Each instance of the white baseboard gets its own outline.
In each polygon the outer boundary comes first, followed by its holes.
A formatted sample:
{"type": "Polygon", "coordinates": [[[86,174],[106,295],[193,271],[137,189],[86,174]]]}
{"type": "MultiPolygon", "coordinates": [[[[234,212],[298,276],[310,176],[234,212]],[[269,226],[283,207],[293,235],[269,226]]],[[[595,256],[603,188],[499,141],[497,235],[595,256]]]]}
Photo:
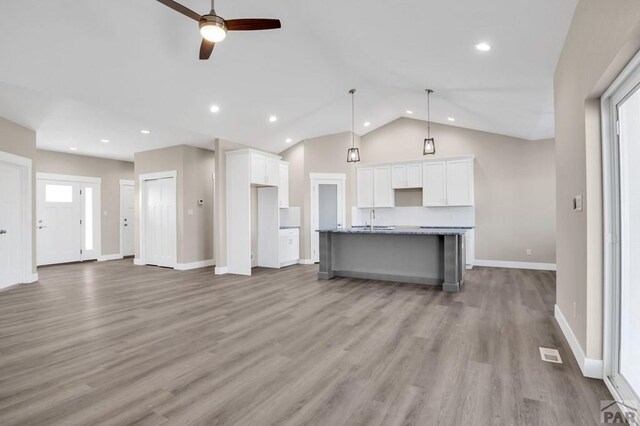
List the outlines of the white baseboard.
{"type": "Polygon", "coordinates": [[[123,256],[121,254],[117,253],[116,254],[102,255],[98,257],[97,261],[100,262],[115,260],[119,260],[123,259],[123,256]]]}
{"type": "Polygon", "coordinates": [[[601,379],[603,378],[603,369],[604,365],[602,360],[591,359],[587,358],[572,330],[557,304],[555,307],[555,318],[572,350],[574,356],[584,376],[592,378],[601,379]]]}
{"type": "Polygon", "coordinates": [[[30,284],[38,281],[38,274],[36,273],[32,273],[34,274],[29,274],[24,282],[22,282],[11,284],[5,285],[7,286],[0,287],[0,289],[5,289],[14,286],[22,284],[30,284]]]}
{"type": "Polygon", "coordinates": [[[299,264],[304,265],[311,265],[315,263],[312,259],[300,259],[299,262],[299,264]]]}
{"type": "Polygon", "coordinates": [[[523,262],[505,261],[483,260],[474,260],[473,264],[474,266],[507,268],[520,269],[541,270],[556,271],[556,264],[550,263],[523,262]]]}
{"type": "Polygon", "coordinates": [[[215,275],[223,275],[228,273],[229,272],[229,268],[227,267],[215,267],[215,272],[214,270],[215,275]]]}
{"type": "Polygon", "coordinates": [[[134,258],[134,262],[133,260],[134,265],[143,266],[146,264],[140,259],[136,258],[134,258]]]}
{"type": "Polygon", "coordinates": [[[189,263],[177,263],[174,268],[176,270],[183,271],[201,268],[213,266],[214,265],[214,261],[213,259],[209,259],[209,260],[193,262],[189,263]]]}

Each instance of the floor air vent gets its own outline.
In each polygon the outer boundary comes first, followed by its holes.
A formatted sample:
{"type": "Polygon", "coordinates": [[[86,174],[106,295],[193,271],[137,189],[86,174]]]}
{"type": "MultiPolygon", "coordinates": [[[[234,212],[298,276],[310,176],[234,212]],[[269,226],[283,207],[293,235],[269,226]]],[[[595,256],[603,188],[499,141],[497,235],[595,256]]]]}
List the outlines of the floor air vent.
{"type": "Polygon", "coordinates": [[[539,349],[540,351],[540,355],[542,360],[548,362],[557,363],[561,364],[562,363],[562,359],[561,358],[558,350],[540,347],[539,349]]]}

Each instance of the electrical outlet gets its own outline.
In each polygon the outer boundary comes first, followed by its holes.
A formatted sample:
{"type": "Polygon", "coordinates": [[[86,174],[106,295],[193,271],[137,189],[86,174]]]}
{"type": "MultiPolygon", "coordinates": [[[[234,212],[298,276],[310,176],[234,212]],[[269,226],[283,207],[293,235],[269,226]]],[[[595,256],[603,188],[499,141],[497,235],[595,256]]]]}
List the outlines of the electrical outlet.
{"type": "Polygon", "coordinates": [[[532,250],[530,249],[526,249],[526,254],[527,256],[531,256],[532,254],[532,250]]]}

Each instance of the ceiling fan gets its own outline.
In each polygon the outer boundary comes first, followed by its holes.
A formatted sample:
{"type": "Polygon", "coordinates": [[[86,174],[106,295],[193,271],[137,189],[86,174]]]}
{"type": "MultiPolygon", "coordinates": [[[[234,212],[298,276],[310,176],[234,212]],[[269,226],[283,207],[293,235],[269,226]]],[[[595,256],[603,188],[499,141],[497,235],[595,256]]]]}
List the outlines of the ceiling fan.
{"type": "Polygon", "coordinates": [[[282,28],[279,20],[275,19],[240,19],[226,20],[216,14],[214,8],[214,0],[210,0],[212,5],[211,10],[208,14],[201,15],[182,5],[172,0],[156,0],[159,2],[182,14],[199,22],[200,32],[203,38],[200,49],[200,59],[203,60],[209,59],[216,43],[225,39],[228,31],[250,31],[276,29],[282,28]]]}

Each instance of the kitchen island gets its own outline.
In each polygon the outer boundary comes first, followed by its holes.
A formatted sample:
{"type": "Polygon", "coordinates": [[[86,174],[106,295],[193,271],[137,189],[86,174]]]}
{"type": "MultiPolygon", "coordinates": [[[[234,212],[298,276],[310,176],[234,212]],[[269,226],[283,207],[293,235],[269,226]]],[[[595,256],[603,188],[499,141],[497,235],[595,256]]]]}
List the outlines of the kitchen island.
{"type": "Polygon", "coordinates": [[[465,264],[465,234],[469,228],[403,228],[383,227],[377,228],[361,227],[357,228],[331,229],[319,230],[319,265],[318,279],[330,279],[334,277],[347,277],[442,286],[445,292],[459,292],[464,282],[465,264]]]}

